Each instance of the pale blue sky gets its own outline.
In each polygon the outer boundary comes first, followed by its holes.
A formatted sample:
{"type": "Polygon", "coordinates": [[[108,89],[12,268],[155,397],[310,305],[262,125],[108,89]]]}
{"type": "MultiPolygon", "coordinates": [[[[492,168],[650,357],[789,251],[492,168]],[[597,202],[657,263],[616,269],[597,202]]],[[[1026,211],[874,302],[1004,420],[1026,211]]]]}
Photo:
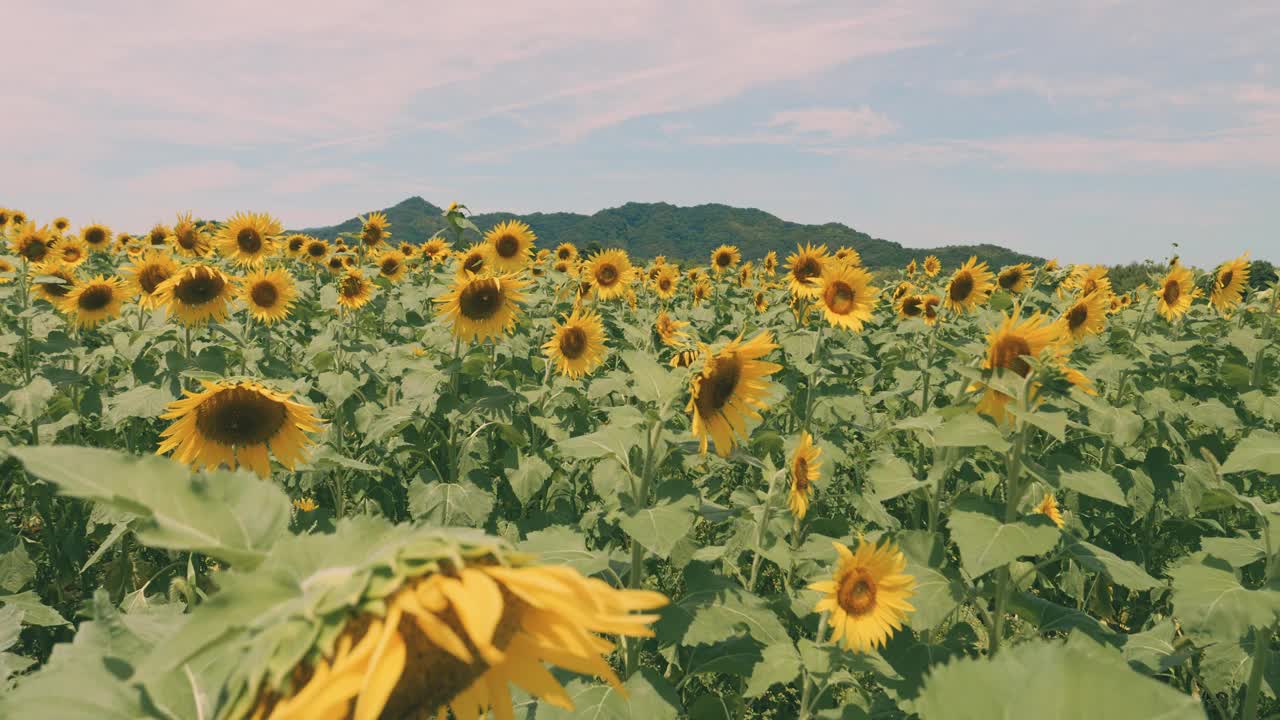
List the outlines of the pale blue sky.
{"type": "Polygon", "coordinates": [[[183,209],[216,218],[240,209],[269,210],[293,227],[326,224],[418,194],[440,205],[459,198],[478,211],[593,211],[632,200],[755,206],[795,222],[836,221],[909,246],[991,242],[1072,262],[1117,262],[1166,256],[1176,241],[1184,258],[1206,266],[1245,251],[1280,262],[1280,2],[1093,1],[1016,3],[914,0],[899,2],[605,2],[434,4],[421,2],[303,3],[19,2],[5,11],[7,78],[0,102],[4,171],[0,173],[0,205],[23,208],[39,220],[63,214],[136,232],[183,209]]]}

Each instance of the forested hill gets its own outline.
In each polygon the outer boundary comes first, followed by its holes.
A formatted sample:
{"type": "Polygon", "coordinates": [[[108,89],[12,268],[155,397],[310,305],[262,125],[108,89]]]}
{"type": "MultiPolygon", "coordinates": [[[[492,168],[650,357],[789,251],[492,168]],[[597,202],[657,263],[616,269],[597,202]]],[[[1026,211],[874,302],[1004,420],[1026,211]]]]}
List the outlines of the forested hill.
{"type": "MultiPolygon", "coordinates": [[[[503,212],[476,214],[471,218],[483,231],[505,219],[518,218],[528,223],[539,237],[540,247],[551,247],[562,242],[571,242],[583,249],[620,247],[643,259],[661,254],[673,258],[705,260],[720,243],[738,245],[746,258],[761,258],[770,250],[777,250],[781,259],[803,243],[826,244],[830,250],[845,245],[855,248],[869,267],[904,265],[913,258],[922,259],[929,254],[937,255],[945,266],[954,266],[975,254],[995,267],[1019,262],[1040,260],[996,245],[958,245],[929,248],[906,248],[896,242],[875,238],[839,223],[808,225],[785,221],[761,210],[716,204],[680,207],[666,203],[628,203],[620,207],[606,209],[590,215],[563,212],[516,214],[503,212]]],[[[415,195],[385,210],[395,240],[423,241],[445,227],[440,208],[415,195]]],[[[299,230],[324,239],[359,229],[359,220],[354,217],[338,225],[299,230]]]]}

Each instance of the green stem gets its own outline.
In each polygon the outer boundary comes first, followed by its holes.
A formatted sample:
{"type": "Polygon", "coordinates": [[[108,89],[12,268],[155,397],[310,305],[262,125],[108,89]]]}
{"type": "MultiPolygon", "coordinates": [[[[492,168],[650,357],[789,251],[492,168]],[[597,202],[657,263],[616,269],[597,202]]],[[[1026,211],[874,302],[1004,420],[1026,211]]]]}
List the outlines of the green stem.
{"type": "Polygon", "coordinates": [[[782,475],[782,470],[774,473],[770,480],[767,493],[757,528],[754,551],[754,555],[747,590],[754,593],[763,557],[761,550],[766,535],[778,478],[782,475]]]}
{"type": "MultiPolygon", "coordinates": [[[[1005,488],[1006,501],[1004,523],[1011,523],[1015,520],[1020,502],[1025,489],[1021,482],[1023,459],[1026,447],[1029,426],[1024,419],[1035,376],[1032,372],[1028,377],[1017,400],[1018,408],[1016,436],[1008,455],[1005,488]]],[[[1012,579],[1007,565],[998,569],[995,602],[989,641],[990,655],[995,656],[1000,648],[1004,626],[1004,620],[1009,594],[1012,589],[1012,579]]]]}
{"type": "Polygon", "coordinates": [[[1255,355],[1250,383],[1251,387],[1261,388],[1263,380],[1263,369],[1265,361],[1265,352],[1271,341],[1275,326],[1274,315],[1280,311],[1280,281],[1272,289],[1272,306],[1265,319],[1266,323],[1264,331],[1264,344],[1258,350],[1255,355]]]}
{"type": "Polygon", "coordinates": [[[1242,716],[1243,720],[1257,720],[1261,686],[1266,667],[1273,632],[1273,628],[1269,626],[1255,630],[1255,638],[1251,668],[1249,678],[1247,682],[1242,716]]]}
{"type": "Polygon", "coordinates": [[[823,346],[823,339],[825,324],[820,323],[818,328],[813,360],[815,368],[813,374],[809,379],[806,390],[806,398],[803,425],[805,431],[809,431],[812,414],[813,405],[816,396],[814,392],[818,374],[821,368],[821,358],[823,346]]]}
{"type": "MultiPolygon", "coordinates": [[[[654,469],[654,459],[658,442],[658,434],[661,429],[660,421],[654,420],[646,433],[646,447],[639,486],[636,493],[636,508],[648,508],[650,504],[650,493],[654,469]]],[[[632,538],[631,545],[631,563],[627,586],[634,589],[640,588],[643,582],[645,551],[642,545],[632,538]]],[[[639,654],[639,643],[637,639],[627,639],[625,671],[628,678],[634,673],[638,666],[639,654]]]]}
{"type": "MultiPolygon", "coordinates": [[[[810,707],[813,687],[807,669],[801,673],[801,691],[799,720],[807,720],[812,716],[810,707]]],[[[814,643],[818,646],[824,645],[824,637],[828,621],[828,614],[823,612],[820,617],[814,643]]]]}

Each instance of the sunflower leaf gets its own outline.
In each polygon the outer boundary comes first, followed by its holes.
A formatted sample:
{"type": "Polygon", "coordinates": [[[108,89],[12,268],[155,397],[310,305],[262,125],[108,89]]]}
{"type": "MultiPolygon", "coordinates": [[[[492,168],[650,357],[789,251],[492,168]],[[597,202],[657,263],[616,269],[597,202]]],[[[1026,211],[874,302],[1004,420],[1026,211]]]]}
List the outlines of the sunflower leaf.
{"type": "Polygon", "coordinates": [[[1056,545],[1061,533],[1046,516],[1037,515],[1005,523],[998,519],[996,511],[989,503],[973,497],[963,497],[957,501],[950,518],[951,537],[958,547],[964,568],[974,579],[1021,557],[1036,556],[1046,553],[1056,545]]]}

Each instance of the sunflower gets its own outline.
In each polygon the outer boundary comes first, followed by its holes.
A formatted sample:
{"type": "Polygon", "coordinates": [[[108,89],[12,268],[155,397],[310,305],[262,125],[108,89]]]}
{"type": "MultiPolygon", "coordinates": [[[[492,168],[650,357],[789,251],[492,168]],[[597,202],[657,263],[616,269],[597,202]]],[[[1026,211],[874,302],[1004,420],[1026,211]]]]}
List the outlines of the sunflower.
{"type": "Polygon", "coordinates": [[[936,294],[926,294],[921,297],[922,312],[925,323],[931,326],[937,325],[939,318],[937,311],[942,299],[936,294]]]}
{"type": "Polygon", "coordinates": [[[1215,274],[1214,285],[1210,297],[1211,304],[1221,313],[1226,313],[1241,302],[1244,290],[1248,282],[1250,270],[1250,264],[1248,260],[1248,252],[1240,257],[1219,266],[1215,274]]]}
{"type": "Polygon", "coordinates": [[[371,249],[376,248],[383,244],[392,233],[389,229],[390,225],[385,214],[381,212],[373,212],[361,219],[362,224],[360,240],[364,247],[371,249]]]}
{"type": "Polygon", "coordinates": [[[9,210],[9,220],[12,225],[19,226],[23,225],[27,223],[27,216],[22,210],[9,210]]]}
{"type": "Polygon", "coordinates": [[[787,269],[790,291],[794,297],[817,298],[821,290],[821,277],[825,266],[829,260],[826,245],[815,247],[807,243],[804,247],[797,246],[797,252],[787,256],[787,269]]]}
{"type": "Polygon", "coordinates": [[[77,267],[89,257],[89,250],[86,244],[79,237],[67,237],[59,240],[52,251],[52,255],[69,267],[77,267]]]}
{"type": "Polygon", "coordinates": [[[270,476],[269,447],[278,462],[291,470],[306,454],[307,449],[313,442],[306,433],[318,431],[322,425],[311,408],[293,401],[289,393],[276,392],[253,381],[223,382],[202,381],[202,390],[184,392],[185,397],[170,403],[160,418],[174,421],[161,434],[162,439],[156,454],[174,453],[175,459],[194,468],[212,469],[224,464],[233,470],[244,465],[265,479],[270,476]]]}
{"type": "Polygon", "coordinates": [[[469,341],[500,337],[513,328],[520,314],[520,304],[525,301],[525,295],[520,291],[530,283],[513,275],[509,274],[504,276],[460,278],[449,292],[435,300],[440,305],[437,311],[438,316],[451,322],[453,335],[469,341]]]}
{"type": "Polygon", "coordinates": [[[1077,265],[1072,268],[1070,275],[1063,281],[1062,286],[1068,290],[1074,290],[1078,295],[1083,296],[1096,292],[1108,300],[1112,292],[1112,283],[1108,275],[1108,268],[1100,265],[1077,265]]]}
{"type": "Polygon", "coordinates": [[[597,297],[604,301],[623,296],[627,288],[634,281],[634,269],[626,252],[619,249],[610,249],[598,253],[589,261],[588,274],[592,281],[597,297]]]}
{"type": "Polygon", "coordinates": [[[130,293],[139,296],[139,306],[148,309],[158,307],[163,303],[155,294],[160,285],[178,272],[179,266],[172,256],[162,250],[148,250],[144,256],[134,259],[133,264],[122,269],[130,293]]]}
{"type": "Polygon", "coordinates": [[[159,284],[153,293],[155,302],[165,307],[169,317],[176,316],[181,324],[188,326],[202,325],[211,320],[221,321],[227,317],[235,291],[234,281],[215,266],[204,264],[197,264],[182,269],[159,284]]]}
{"type": "Polygon", "coordinates": [[[967,262],[956,270],[949,281],[943,306],[949,311],[960,314],[970,311],[985,300],[994,290],[993,276],[985,262],[978,263],[976,256],[971,256],[967,262]]]}
{"type": "Polygon", "coordinates": [[[288,317],[297,294],[293,279],[287,270],[280,267],[272,270],[258,269],[246,276],[241,283],[241,291],[243,300],[251,317],[264,324],[272,324],[288,317]]]}
{"type": "Polygon", "coordinates": [[[764,259],[762,265],[764,272],[771,277],[775,275],[778,267],[778,261],[777,252],[773,250],[770,250],[764,259]]]}
{"type": "Polygon", "coordinates": [[[338,254],[334,254],[325,261],[326,268],[333,274],[346,272],[348,269],[348,257],[338,254]]]}
{"type": "Polygon", "coordinates": [[[578,258],[579,254],[578,250],[574,244],[569,242],[564,242],[557,246],[555,250],[556,259],[561,261],[574,260],[578,258]]]}
{"type": "Polygon", "coordinates": [[[172,235],[171,229],[161,223],[156,223],[150,230],[147,237],[149,244],[153,246],[161,246],[167,244],[169,239],[172,235]]]}
{"type": "Polygon", "coordinates": [[[444,262],[448,258],[450,247],[449,242],[442,237],[436,236],[427,240],[422,246],[422,254],[431,259],[433,264],[439,264],[444,262]]]}
{"type": "Polygon", "coordinates": [[[1157,310],[1166,320],[1173,322],[1187,313],[1194,299],[1200,296],[1201,292],[1195,285],[1191,271],[1180,264],[1175,262],[1161,283],[1156,295],[1158,299],[1157,310]]]}
{"type": "Polygon", "coordinates": [[[605,360],[606,348],[604,327],[599,315],[591,311],[575,309],[572,315],[567,316],[564,322],[555,326],[551,338],[542,347],[549,361],[553,362],[561,374],[573,379],[589,374],[605,360]]]}
{"type": "Polygon", "coordinates": [[[10,210],[0,206],[0,231],[4,230],[9,224],[12,218],[12,214],[10,210]]]}
{"type": "Polygon", "coordinates": [[[754,268],[752,262],[748,261],[742,264],[739,270],[738,279],[738,285],[741,287],[747,287],[751,282],[753,275],[754,268]]]}
{"type": "Polygon", "coordinates": [[[80,238],[89,249],[93,252],[105,252],[111,248],[112,232],[107,226],[98,223],[94,223],[89,225],[82,227],[80,233],[80,238]]]}
{"type": "MultiPolygon", "coordinates": [[[[1006,316],[1002,324],[988,333],[988,353],[982,365],[984,370],[1010,372],[1025,379],[1033,369],[1027,357],[1036,358],[1047,352],[1050,360],[1070,383],[1091,391],[1088,380],[1082,374],[1066,365],[1069,348],[1069,335],[1061,322],[1052,322],[1039,311],[1020,321],[1021,307],[1015,305],[1011,315],[1006,316]]],[[[974,383],[968,390],[986,390],[976,409],[998,422],[1004,422],[1009,418],[1005,408],[1012,398],[984,383],[974,383]]],[[[1033,402],[1039,387],[1032,386],[1029,400],[1033,402]]]]}
{"type": "Polygon", "coordinates": [[[1035,512],[1041,514],[1045,515],[1059,528],[1063,528],[1065,523],[1058,503],[1053,493],[1047,491],[1041,501],[1036,507],[1035,512]]]}
{"type": "Polygon", "coordinates": [[[694,306],[698,306],[711,296],[713,289],[709,282],[703,280],[693,285],[692,297],[694,306]]]}
{"type": "Polygon", "coordinates": [[[19,226],[11,241],[11,245],[15,253],[30,262],[37,263],[44,261],[50,256],[50,249],[51,237],[47,228],[37,228],[33,223],[25,223],[19,226]]]}
{"type": "Polygon", "coordinates": [[[408,272],[405,255],[397,250],[388,250],[381,254],[376,261],[379,271],[379,275],[393,283],[398,283],[404,279],[408,272]]]}
{"type": "Polygon", "coordinates": [[[491,246],[483,243],[475,243],[457,255],[457,276],[459,280],[471,276],[478,276],[486,274],[491,270],[492,263],[490,258],[491,246]]]}
{"type": "Polygon", "coordinates": [[[656,293],[659,297],[665,300],[669,300],[675,295],[680,278],[680,274],[674,266],[668,265],[663,265],[658,268],[658,272],[653,282],[653,286],[656,293]]]}
{"type": "Polygon", "coordinates": [[[51,224],[52,228],[59,234],[63,233],[70,227],[71,223],[69,219],[63,215],[54,219],[51,224]]]}
{"type": "Polygon", "coordinates": [[[897,302],[916,288],[911,282],[903,281],[898,284],[894,289],[892,293],[892,301],[897,302]]]}
{"type": "Polygon", "coordinates": [[[831,641],[840,641],[845,649],[860,653],[869,653],[885,644],[889,637],[907,622],[907,614],[916,610],[908,601],[915,592],[917,583],[914,577],[905,573],[906,559],[896,546],[888,541],[878,545],[859,539],[858,547],[855,552],[838,542],[832,542],[840,558],[831,580],[815,582],[807,587],[826,595],[815,606],[816,611],[830,613],[831,641]]]}
{"type": "Polygon", "coordinates": [[[692,433],[699,439],[701,453],[707,452],[708,440],[714,440],[716,453],[726,458],[740,437],[746,439],[746,418],[761,419],[757,409],[766,407],[764,397],[768,389],[767,377],[781,369],[780,365],[759,359],[778,347],[769,331],[765,331],[745,343],[741,335],[718,351],[704,348],[705,361],[702,370],[691,380],[690,399],[686,409],[692,416],[692,433]]]}
{"type": "Polygon", "coordinates": [[[1031,279],[1031,263],[1021,263],[1001,269],[997,277],[997,283],[1000,288],[1010,293],[1017,294],[1023,292],[1029,284],[1031,279]]]}
{"type": "Polygon", "coordinates": [[[221,229],[216,239],[220,252],[229,258],[234,264],[242,266],[258,266],[274,253],[275,236],[282,232],[282,227],[278,220],[265,213],[240,212],[232,216],[221,229]]]}
{"type": "Polygon", "coordinates": [[[1105,328],[1105,320],[1108,308],[1108,302],[1102,294],[1096,291],[1078,299],[1063,313],[1061,321],[1069,333],[1072,340],[1077,342],[1088,336],[1100,333],[1105,328]]]}
{"type": "Polygon", "coordinates": [[[372,299],[374,288],[373,284],[366,278],[361,270],[353,268],[347,268],[338,283],[338,288],[337,302],[342,309],[349,310],[355,310],[361,308],[372,299]]]}
{"type": "Polygon", "coordinates": [[[567,260],[558,260],[554,263],[553,268],[555,271],[571,275],[575,274],[577,266],[574,262],[567,260]]]}
{"type": "Polygon", "coordinates": [[[673,318],[664,310],[659,312],[655,324],[655,331],[664,345],[671,347],[679,347],[687,344],[688,336],[682,329],[690,324],[686,321],[678,321],[673,318]]]}
{"type": "Polygon", "coordinates": [[[1047,273],[1055,272],[1059,267],[1059,263],[1057,259],[1049,259],[1042,265],[1042,270],[1047,273]]]}
{"type": "Polygon", "coordinates": [[[170,239],[174,248],[179,255],[187,257],[203,257],[209,254],[211,247],[211,240],[203,227],[198,227],[190,212],[178,214],[170,239]]]}
{"type": "Polygon", "coordinates": [[[285,253],[290,257],[300,257],[305,251],[306,245],[310,238],[306,235],[294,233],[287,236],[284,240],[285,253]]]}
{"type": "Polygon", "coordinates": [[[914,277],[917,272],[918,268],[916,260],[913,257],[908,263],[905,268],[905,273],[908,278],[914,277]]]}
{"type": "Polygon", "coordinates": [[[937,256],[930,255],[925,258],[923,265],[923,270],[926,276],[931,278],[937,276],[940,272],[942,268],[941,262],[937,256]]]}
{"type": "Polygon", "coordinates": [[[304,498],[294,499],[291,504],[298,512],[305,513],[314,512],[319,506],[312,497],[305,497],[304,498]]]}
{"type": "Polygon", "coordinates": [[[700,350],[694,349],[684,349],[676,352],[669,363],[670,367],[675,368],[682,368],[691,367],[698,359],[702,357],[700,350]]]}
{"type": "Polygon", "coordinates": [[[732,245],[722,244],[711,253],[711,259],[710,264],[713,271],[718,274],[722,273],[731,268],[736,266],[741,260],[741,252],[737,247],[732,245]]]}
{"type": "Polygon", "coordinates": [[[17,271],[16,267],[6,258],[0,258],[0,285],[8,284],[13,281],[13,277],[17,271]]]}
{"type": "Polygon", "coordinates": [[[125,284],[119,278],[99,275],[89,280],[75,283],[62,299],[60,309],[71,318],[79,328],[92,328],[121,314],[123,302],[127,294],[125,284]]]}
{"type": "Polygon", "coordinates": [[[504,273],[519,271],[528,264],[536,236],[526,223],[516,220],[508,220],[495,226],[485,234],[483,241],[489,245],[492,266],[495,272],[504,273]]]}
{"type": "Polygon", "coordinates": [[[879,289],[870,286],[872,279],[871,274],[863,268],[842,264],[826,268],[823,274],[819,298],[822,310],[830,325],[858,332],[862,330],[863,324],[871,319],[872,310],[876,303],[879,289]]]}
{"type": "Polygon", "coordinates": [[[311,238],[306,243],[303,250],[303,255],[307,261],[315,263],[323,263],[327,256],[329,251],[329,246],[326,240],[315,238],[311,238]]]}
{"type": "Polygon", "coordinates": [[[857,266],[861,265],[862,261],[859,253],[853,248],[846,246],[841,246],[835,253],[834,257],[838,262],[850,265],[857,266]]]}
{"type": "Polygon", "coordinates": [[[822,450],[813,445],[809,431],[802,431],[800,440],[792,456],[789,469],[790,487],[788,503],[792,513],[797,519],[803,519],[807,513],[813,489],[812,483],[819,479],[820,473],[822,450]]]}
{"type": "Polygon", "coordinates": [[[32,279],[31,291],[35,296],[48,302],[56,307],[60,307],[63,300],[77,282],[74,268],[67,267],[55,259],[51,259],[31,266],[29,273],[32,279]],[[43,278],[56,278],[58,282],[48,281],[39,281],[43,278]]]}
{"type": "Polygon", "coordinates": [[[762,291],[756,291],[753,296],[753,305],[758,313],[764,313],[768,308],[768,301],[764,292],[762,291]]]}
{"type": "Polygon", "coordinates": [[[411,259],[418,253],[418,246],[408,241],[402,241],[399,245],[397,249],[404,255],[406,259],[411,259]]]}
{"type": "Polygon", "coordinates": [[[897,306],[899,317],[904,320],[923,317],[924,311],[924,297],[920,295],[906,295],[898,301],[897,306]]]}

